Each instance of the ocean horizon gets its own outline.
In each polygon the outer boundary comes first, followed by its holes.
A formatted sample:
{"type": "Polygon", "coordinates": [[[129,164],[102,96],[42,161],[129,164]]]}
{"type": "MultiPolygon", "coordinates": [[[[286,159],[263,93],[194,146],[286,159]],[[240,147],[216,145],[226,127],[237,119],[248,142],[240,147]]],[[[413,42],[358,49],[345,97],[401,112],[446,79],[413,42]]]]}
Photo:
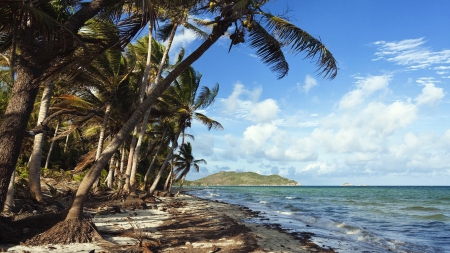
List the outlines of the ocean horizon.
{"type": "Polygon", "coordinates": [[[247,207],[260,213],[261,218],[253,218],[245,221],[270,225],[279,226],[288,232],[305,232],[313,234],[311,240],[320,246],[333,248],[337,252],[398,252],[402,253],[417,252],[450,252],[450,186],[311,186],[225,186],[191,187],[198,189],[188,193],[201,198],[215,200],[247,207]]]}

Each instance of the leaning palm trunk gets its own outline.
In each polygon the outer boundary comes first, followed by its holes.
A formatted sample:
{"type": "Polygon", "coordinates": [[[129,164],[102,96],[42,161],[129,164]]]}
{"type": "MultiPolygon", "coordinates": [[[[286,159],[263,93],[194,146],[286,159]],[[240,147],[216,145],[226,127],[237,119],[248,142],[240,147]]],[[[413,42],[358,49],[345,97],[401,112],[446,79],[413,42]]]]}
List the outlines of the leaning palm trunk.
{"type": "Polygon", "coordinates": [[[124,182],[123,173],[124,173],[123,168],[124,170],[125,151],[125,146],[123,145],[121,150],[120,151],[120,165],[118,169],[119,170],[118,173],[116,173],[118,179],[117,182],[117,190],[120,192],[122,190],[124,182]]]}
{"type": "MultiPolygon", "coordinates": [[[[144,99],[147,88],[149,77],[151,66],[152,44],[153,38],[152,34],[153,24],[154,23],[150,22],[149,27],[148,46],[146,64],[143,75],[140,89],[140,93],[139,100],[141,104],[144,100],[144,99]]],[[[135,151],[137,143],[137,135],[138,129],[137,124],[134,128],[133,133],[127,165],[127,169],[125,175],[125,184],[123,187],[125,192],[130,192],[131,188],[131,178],[133,167],[133,163],[135,155],[135,151]]],[[[134,183],[134,175],[133,177],[133,185],[134,183]]]]}
{"type": "MultiPolygon", "coordinates": [[[[45,132],[34,135],[34,141],[33,148],[29,164],[29,185],[31,198],[39,202],[44,202],[40,181],[40,176],[42,153],[42,149],[45,135],[44,137],[45,132]]],[[[53,92],[54,83],[52,79],[46,83],[43,93],[37,123],[38,127],[45,118],[46,118],[48,110],[50,106],[51,97],[53,92]]]]}
{"type": "Polygon", "coordinates": [[[14,172],[11,177],[10,184],[9,182],[8,190],[4,206],[3,207],[3,212],[10,212],[14,206],[14,190],[15,172],[14,172]]]}
{"type": "Polygon", "coordinates": [[[172,159],[174,150],[177,146],[177,141],[180,135],[181,131],[178,131],[177,135],[176,135],[175,139],[172,140],[172,144],[170,149],[162,166],[155,178],[153,183],[150,188],[148,192],[151,195],[153,195],[154,191],[155,191],[160,179],[161,178],[163,173],[168,165],[170,160],[172,159]]]}
{"type": "Polygon", "coordinates": [[[165,136],[167,132],[167,128],[166,128],[163,133],[162,138],[161,136],[161,141],[157,150],[153,157],[153,158],[148,168],[144,177],[144,181],[141,190],[146,190],[146,187],[148,180],[149,175],[153,168],[160,151],[163,145],[165,136]]]}
{"type": "Polygon", "coordinates": [[[0,127],[0,141],[1,145],[0,150],[0,207],[3,207],[5,202],[10,180],[15,168],[20,152],[22,142],[25,136],[28,120],[33,108],[34,102],[39,89],[39,83],[33,80],[43,74],[44,66],[38,67],[27,65],[19,65],[17,67],[17,78],[12,89],[10,100],[5,111],[2,123],[0,127]]]}
{"type": "Polygon", "coordinates": [[[106,183],[107,187],[111,189],[113,188],[113,183],[115,167],[115,160],[112,156],[109,168],[108,177],[107,175],[106,183]]]}
{"type": "MultiPolygon", "coordinates": [[[[103,148],[104,141],[105,137],[106,130],[109,119],[110,114],[112,105],[110,104],[112,103],[108,102],[105,109],[105,113],[99,137],[98,143],[95,160],[97,160],[99,157],[103,148]]],[[[94,187],[94,191],[98,191],[99,181],[93,185],[94,187]]]]}
{"type": "Polygon", "coordinates": [[[134,155],[135,148],[137,141],[137,131],[138,127],[136,126],[135,125],[132,136],[132,142],[131,140],[129,151],[127,163],[126,170],[124,174],[125,179],[124,180],[125,182],[123,186],[123,191],[127,192],[127,194],[130,190],[130,178],[132,166],[132,159],[134,155]]]}
{"type": "MultiPolygon", "coordinates": [[[[134,190],[135,188],[135,178],[139,159],[140,153],[141,148],[144,134],[145,134],[150,114],[151,110],[151,107],[146,113],[143,120],[139,137],[134,153],[130,181],[131,189],[134,190]]],[[[168,55],[170,49],[178,26],[178,24],[176,24],[173,28],[170,35],[169,39],[159,66],[155,81],[155,85],[158,83],[168,55]]],[[[149,43],[150,45],[150,40],[149,43]]]]}
{"type": "Polygon", "coordinates": [[[167,178],[164,186],[164,190],[167,191],[169,186],[170,180],[172,178],[173,174],[173,164],[171,164],[170,168],[170,172],[168,177],[167,178]]]}
{"type": "MultiPolygon", "coordinates": [[[[49,163],[52,151],[53,151],[53,147],[54,147],[55,140],[52,140],[47,156],[44,168],[49,168],[49,163]]],[[[54,138],[58,135],[57,134],[59,127],[59,123],[60,125],[59,120],[58,122],[55,129],[54,138]]]]}
{"type": "Polygon", "coordinates": [[[103,148],[106,130],[110,115],[111,111],[111,103],[106,104],[105,113],[103,120],[102,126],[99,137],[96,155],[95,160],[97,160],[100,156],[101,152],[103,148]]]}
{"type": "Polygon", "coordinates": [[[104,150],[98,159],[85,176],[78,189],[71,207],[66,217],[66,220],[79,219],[82,217],[82,209],[85,201],[88,195],[89,190],[97,177],[100,173],[103,167],[107,164],[109,160],[125,139],[142,118],[144,114],[153,104],[157,99],[170,85],[179,75],[206,52],[226,31],[232,24],[231,20],[226,22],[223,22],[214,27],[210,36],[191,54],[176,67],[160,82],[151,89],[147,98],[138,106],[133,114],[123,126],[120,131],[116,134],[114,138],[104,150]]]}

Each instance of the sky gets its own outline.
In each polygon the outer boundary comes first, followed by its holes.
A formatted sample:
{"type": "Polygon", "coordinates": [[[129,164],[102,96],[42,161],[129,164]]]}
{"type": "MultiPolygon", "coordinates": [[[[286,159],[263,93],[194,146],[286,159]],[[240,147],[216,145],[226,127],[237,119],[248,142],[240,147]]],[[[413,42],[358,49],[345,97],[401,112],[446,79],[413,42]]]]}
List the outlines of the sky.
{"type": "MultiPolygon", "coordinates": [[[[207,160],[207,164],[200,167],[200,172],[191,172],[187,179],[194,180],[221,171],[256,172],[265,175],[277,174],[296,181],[303,185],[341,185],[346,182],[355,185],[450,185],[450,101],[449,97],[450,69],[450,1],[442,0],[427,1],[423,0],[394,1],[380,0],[357,1],[353,0],[342,1],[324,0],[310,1],[276,0],[264,8],[275,14],[285,13],[291,22],[323,42],[337,60],[339,68],[337,78],[330,80],[319,76],[315,64],[301,54],[297,55],[287,54],[290,70],[287,76],[281,79],[257,58],[253,49],[246,45],[241,45],[228,53],[229,38],[223,37],[192,66],[202,74],[201,85],[211,87],[217,83],[221,86],[214,104],[201,112],[221,123],[224,130],[209,130],[196,121],[188,132],[196,137],[191,141],[195,158],[207,160]]],[[[183,45],[187,54],[193,51],[200,43],[193,34],[186,30],[177,34],[172,53],[183,45]]]]}

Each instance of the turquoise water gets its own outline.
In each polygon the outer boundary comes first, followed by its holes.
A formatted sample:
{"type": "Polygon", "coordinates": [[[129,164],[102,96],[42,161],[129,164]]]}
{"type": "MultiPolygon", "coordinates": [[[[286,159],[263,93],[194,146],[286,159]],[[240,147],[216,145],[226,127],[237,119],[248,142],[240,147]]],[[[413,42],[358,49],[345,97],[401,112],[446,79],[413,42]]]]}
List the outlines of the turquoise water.
{"type": "Polygon", "coordinates": [[[221,201],[248,207],[253,210],[260,211],[262,216],[269,219],[252,218],[249,222],[278,224],[286,230],[294,232],[309,232],[314,233],[312,240],[321,246],[330,247],[339,252],[439,252],[450,252],[450,187],[347,187],[303,187],[212,187],[190,192],[190,194],[203,198],[221,201]]]}

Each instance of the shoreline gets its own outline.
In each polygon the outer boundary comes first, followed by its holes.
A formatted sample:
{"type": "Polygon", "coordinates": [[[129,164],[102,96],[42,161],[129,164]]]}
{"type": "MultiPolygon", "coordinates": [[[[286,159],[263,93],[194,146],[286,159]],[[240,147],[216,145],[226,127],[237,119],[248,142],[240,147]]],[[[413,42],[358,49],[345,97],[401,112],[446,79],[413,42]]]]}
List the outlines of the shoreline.
{"type": "Polygon", "coordinates": [[[276,225],[252,223],[250,219],[262,219],[258,212],[253,211],[245,207],[196,197],[189,194],[189,190],[183,190],[178,197],[157,197],[163,201],[159,203],[147,204],[148,209],[140,210],[121,210],[114,214],[100,214],[100,207],[96,210],[90,209],[87,213],[92,214],[92,219],[104,240],[85,244],[27,246],[21,245],[0,245],[7,252],[58,252],[108,252],[237,252],[280,252],[287,253],[296,252],[300,253],[315,252],[336,252],[331,248],[322,248],[310,241],[311,233],[291,233],[282,229],[276,225]],[[136,247],[141,239],[144,247],[136,247]]]}

